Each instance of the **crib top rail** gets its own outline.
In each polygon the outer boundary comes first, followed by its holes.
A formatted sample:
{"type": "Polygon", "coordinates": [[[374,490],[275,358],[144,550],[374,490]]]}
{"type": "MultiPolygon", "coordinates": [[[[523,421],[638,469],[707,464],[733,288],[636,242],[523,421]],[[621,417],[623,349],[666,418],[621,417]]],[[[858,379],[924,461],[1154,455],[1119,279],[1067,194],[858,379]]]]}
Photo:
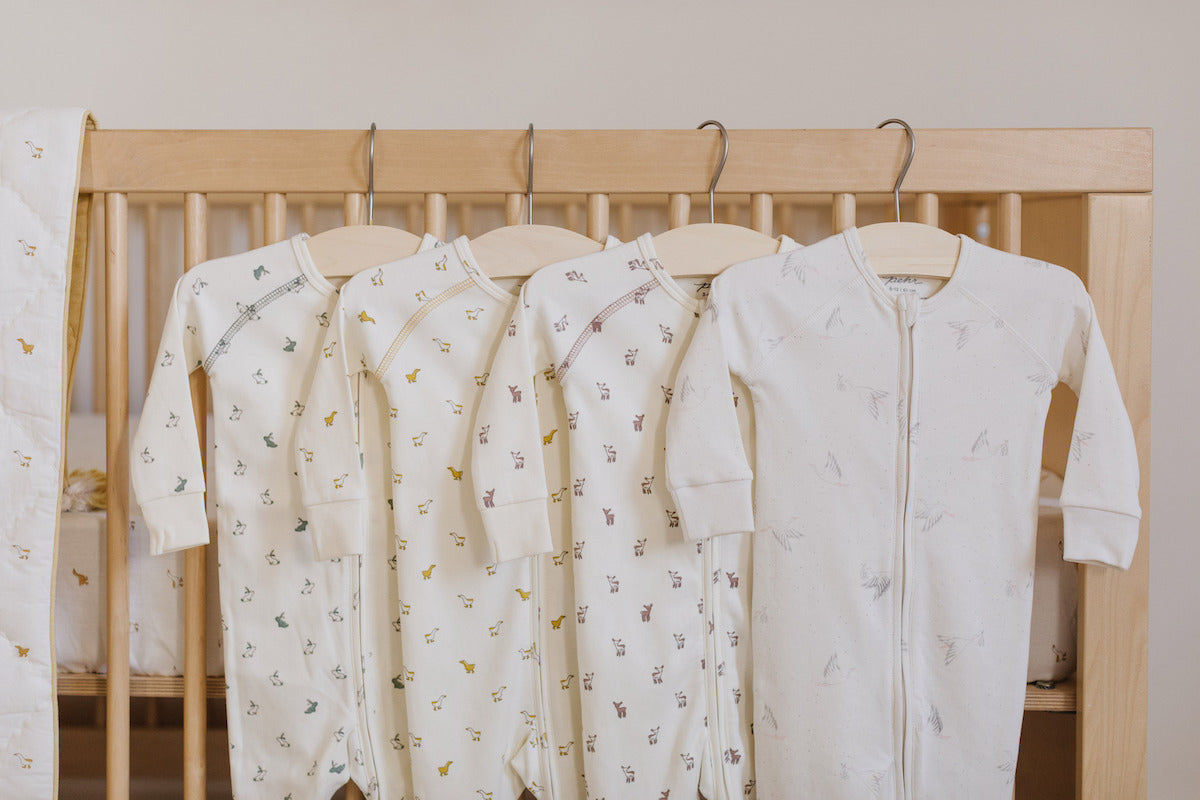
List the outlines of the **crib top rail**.
{"type": "MultiPolygon", "coordinates": [[[[367,132],[336,130],[94,130],[85,135],[80,192],[362,192],[366,186],[367,132]]],[[[904,183],[905,192],[1136,193],[1153,190],[1153,130],[1148,128],[918,129],[918,153],[904,183]]],[[[535,187],[541,193],[676,193],[705,191],[721,144],[718,132],[683,130],[540,130],[536,132],[535,187]]],[[[729,159],[720,182],[721,193],[844,193],[889,192],[907,150],[903,130],[732,130],[729,159]]],[[[525,130],[396,130],[376,133],[376,192],[513,193],[525,191],[525,130]]]]}

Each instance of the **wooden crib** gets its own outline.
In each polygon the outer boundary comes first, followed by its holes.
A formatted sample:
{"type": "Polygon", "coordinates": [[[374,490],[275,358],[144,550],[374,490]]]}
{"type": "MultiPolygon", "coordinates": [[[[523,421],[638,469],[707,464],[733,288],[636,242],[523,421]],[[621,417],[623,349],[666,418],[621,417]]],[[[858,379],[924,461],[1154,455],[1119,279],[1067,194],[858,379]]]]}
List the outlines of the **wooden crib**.
{"type": "MultiPolygon", "coordinates": [[[[1082,276],[1096,305],[1139,446],[1143,516],[1138,550],[1128,573],[1080,566],[1077,678],[1050,690],[1028,689],[1026,710],[1075,713],[1075,796],[1127,800],[1146,796],[1152,187],[1152,131],[1145,129],[918,130],[918,152],[904,183],[911,219],[967,233],[994,246],[1068,266],[1082,276]]],[[[97,131],[86,135],[80,192],[96,194],[103,211],[103,333],[95,370],[106,377],[96,406],[107,411],[108,515],[107,519],[108,675],[60,675],[59,694],[105,696],[107,797],[116,800],[130,794],[130,696],[184,697],[183,796],[189,800],[206,797],[206,698],[222,696],[222,679],[205,676],[206,549],[191,549],[186,556],[185,666],[183,678],[130,677],[128,546],[129,488],[129,196],[145,208],[147,239],[147,350],[157,341],[163,298],[174,278],[151,258],[160,205],[182,201],[184,268],[207,260],[210,204],[242,204],[250,216],[252,246],[285,238],[289,204],[301,207],[300,224],[312,234],[320,205],[339,196],[346,224],[365,222],[366,131],[97,131]]],[[[797,233],[799,215],[817,213],[827,233],[891,217],[889,192],[906,154],[903,130],[757,130],[731,132],[730,153],[719,187],[720,221],[742,222],[766,233],[797,233]]],[[[638,210],[657,206],[670,228],[705,219],[691,200],[706,188],[721,148],[715,131],[546,131],[537,132],[535,206],[595,239],[635,236],[638,210]]],[[[444,239],[448,229],[476,234],[475,211],[500,205],[506,225],[524,221],[525,131],[379,131],[375,143],[376,222],[423,229],[444,239]]],[[[1074,404],[1070,391],[1057,389],[1047,426],[1044,462],[1061,473],[1068,448],[1074,404]]],[[[206,388],[200,372],[192,377],[198,424],[203,434],[206,388]]],[[[810,223],[796,239],[813,242],[810,223]]]]}

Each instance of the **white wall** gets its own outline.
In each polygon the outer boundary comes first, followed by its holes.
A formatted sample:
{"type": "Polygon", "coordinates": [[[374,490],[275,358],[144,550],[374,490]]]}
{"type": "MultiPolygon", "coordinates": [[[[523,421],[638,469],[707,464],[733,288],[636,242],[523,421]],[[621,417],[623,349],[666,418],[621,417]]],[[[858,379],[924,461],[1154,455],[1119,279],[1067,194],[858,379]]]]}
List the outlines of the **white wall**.
{"type": "Polygon", "coordinates": [[[21,2],[5,0],[0,15],[4,35],[0,105],[86,105],[106,128],[362,128],[374,120],[383,128],[521,128],[531,121],[542,127],[686,128],[714,115],[732,127],[867,127],[896,114],[918,127],[1148,126],[1156,128],[1156,243],[1153,447],[1155,540],[1152,552],[1150,797],[1193,797],[1200,774],[1200,696],[1192,674],[1200,659],[1200,624],[1191,572],[1200,555],[1190,512],[1200,435],[1190,396],[1200,383],[1193,366],[1200,267],[1192,220],[1200,181],[1200,72],[1196,52],[1200,7],[1170,0],[976,3],[917,0],[906,2],[640,2],[505,2],[253,2],[21,2]]]}

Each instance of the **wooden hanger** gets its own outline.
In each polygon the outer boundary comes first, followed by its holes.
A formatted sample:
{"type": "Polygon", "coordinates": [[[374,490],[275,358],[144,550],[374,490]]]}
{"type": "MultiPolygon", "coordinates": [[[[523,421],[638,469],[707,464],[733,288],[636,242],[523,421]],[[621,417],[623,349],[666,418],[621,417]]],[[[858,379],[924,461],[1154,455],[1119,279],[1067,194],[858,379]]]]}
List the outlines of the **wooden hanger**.
{"type": "Polygon", "coordinates": [[[370,268],[415,254],[421,246],[422,237],[397,228],[373,225],[374,167],[374,144],[376,125],[373,121],[370,128],[368,163],[368,212],[366,225],[349,225],[329,230],[308,238],[307,246],[311,257],[319,273],[327,277],[347,277],[370,268]]]}
{"type": "Polygon", "coordinates": [[[957,264],[961,243],[960,238],[931,225],[900,222],[899,195],[901,185],[915,154],[915,135],[908,123],[898,119],[888,119],[876,127],[881,128],[894,122],[904,127],[909,144],[909,152],[893,189],[896,218],[895,223],[879,223],[856,229],[868,263],[878,275],[925,277],[946,280],[952,275],[957,264]]]}
{"type": "Polygon", "coordinates": [[[532,202],[533,188],[533,141],[534,129],[531,123],[528,128],[527,187],[526,192],[527,224],[505,226],[487,232],[469,241],[470,248],[481,270],[490,277],[526,277],[546,265],[601,251],[605,245],[579,233],[558,227],[533,224],[532,202]]]}
{"type": "Polygon", "coordinates": [[[670,275],[714,275],[733,264],[763,256],[777,254],[780,241],[760,232],[740,226],[715,222],[715,188],[725,165],[729,149],[729,137],[725,126],[717,120],[708,120],[698,126],[698,130],[714,124],[720,130],[723,146],[722,156],[708,188],[710,217],[710,223],[691,224],[672,229],[653,237],[654,251],[663,267],[670,275]]]}

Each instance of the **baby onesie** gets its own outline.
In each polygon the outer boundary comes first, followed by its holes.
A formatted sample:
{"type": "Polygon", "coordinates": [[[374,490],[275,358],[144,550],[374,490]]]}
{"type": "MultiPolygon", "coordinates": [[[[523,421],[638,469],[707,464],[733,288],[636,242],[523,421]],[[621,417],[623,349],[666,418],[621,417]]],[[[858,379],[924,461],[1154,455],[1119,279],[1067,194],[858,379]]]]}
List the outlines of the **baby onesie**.
{"type": "Polygon", "coordinates": [[[359,560],[313,560],[310,524],[293,485],[292,436],[305,410],[302,392],[321,357],[321,343],[337,291],[313,266],[303,234],[289,240],[199,265],[182,277],[175,288],[145,405],[134,441],[130,472],[156,554],[209,543],[199,446],[194,428],[188,375],[199,367],[208,374],[213,400],[220,593],[233,790],[241,797],[328,797],[351,778],[370,796],[400,797],[408,790],[401,765],[392,758],[377,771],[375,751],[385,744],[374,740],[360,702],[366,687],[383,678],[360,658],[359,560]]]}
{"type": "Polygon", "coordinates": [[[305,405],[313,410],[299,422],[294,451],[318,559],[363,552],[369,545],[363,527],[369,478],[360,467],[350,378],[367,370],[383,385],[392,445],[388,476],[392,483],[395,519],[395,571],[399,605],[390,624],[401,634],[404,663],[394,680],[405,692],[414,797],[517,797],[526,786],[537,793],[545,785],[544,748],[539,746],[541,704],[537,686],[536,610],[532,561],[497,564],[490,558],[465,474],[475,404],[488,378],[487,368],[516,298],[487,278],[474,263],[464,237],[449,246],[404,259],[355,277],[343,286],[305,405]]]}
{"type": "Polygon", "coordinates": [[[825,798],[1009,798],[1012,794],[1024,695],[1043,428],[1053,386],[1063,380],[1080,398],[1063,491],[1064,557],[1071,561],[1127,567],[1134,553],[1140,516],[1134,439],[1090,299],[1078,277],[1060,267],[994,250],[962,236],[958,262],[948,283],[909,278],[881,279],[870,266],[854,228],[800,251],[739,264],[718,277],[680,373],[667,432],[668,480],[689,540],[732,531],[755,531],[755,737],[757,781],[764,796],[810,795],[825,798]],[[729,396],[729,372],[743,378],[753,397],[757,436],[754,495],[729,396]]]}
{"type": "MultiPolygon", "coordinates": [[[[751,793],[748,724],[741,726],[742,677],[748,674],[748,629],[742,624],[750,588],[739,573],[749,561],[744,537],[728,537],[716,559],[711,546],[686,543],[677,530],[678,518],[662,490],[663,415],[670,401],[673,375],[700,306],[657,262],[649,235],[631,244],[540,270],[526,285],[493,366],[477,420],[472,465],[477,500],[498,561],[549,552],[573,571],[587,789],[590,797],[623,796],[648,786],[654,797],[703,791],[708,797],[751,793]],[[547,488],[541,452],[546,433],[539,425],[533,376],[547,373],[560,383],[566,406],[572,479],[569,486],[573,536],[569,549],[558,545],[547,521],[547,488]],[[710,738],[705,717],[718,731],[710,738]]],[[[568,494],[568,487],[552,486],[551,503],[568,494]]]]}

